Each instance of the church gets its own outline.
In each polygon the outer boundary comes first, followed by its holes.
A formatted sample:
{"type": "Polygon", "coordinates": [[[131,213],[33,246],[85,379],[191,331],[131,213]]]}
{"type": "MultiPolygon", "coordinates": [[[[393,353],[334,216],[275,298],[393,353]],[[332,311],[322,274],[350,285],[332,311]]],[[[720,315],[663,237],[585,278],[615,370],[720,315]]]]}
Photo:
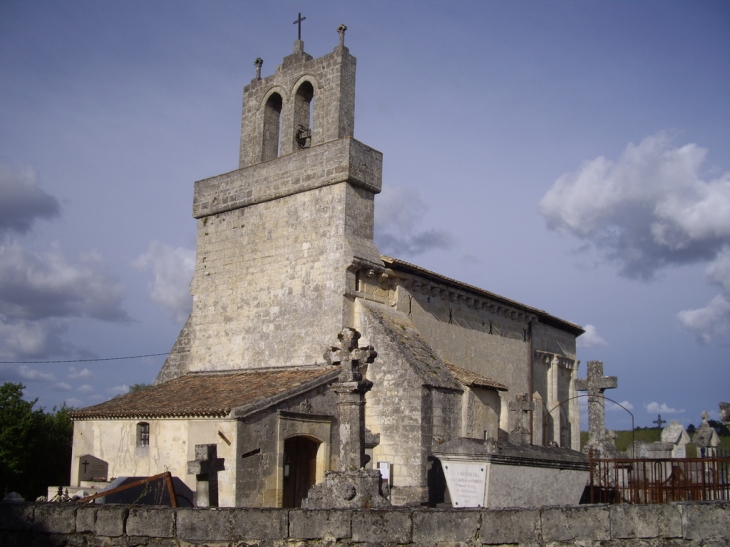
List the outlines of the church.
{"type": "Polygon", "coordinates": [[[216,445],[219,506],[300,507],[310,487],[322,481],[325,471],[338,468],[340,440],[336,394],[331,390],[341,368],[324,357],[346,326],[360,332],[360,344],[373,346],[378,356],[361,371],[372,384],[365,405],[367,467],[385,469],[392,505],[417,505],[429,502],[435,448],[455,438],[506,440],[514,425],[509,403],[524,395],[535,405],[528,420],[530,444],[579,449],[579,411],[573,383],[577,373],[576,339],[584,329],[543,311],[394,258],[381,255],[373,241],[375,196],[381,191],[383,154],[354,138],[356,60],[344,44],[345,26],[333,51],[317,59],[306,53],[301,39],[272,75],[261,77],[262,59],[256,59],[256,75],[243,91],[239,169],[194,183],[193,217],[197,220],[196,266],[191,286],[193,310],[152,387],[73,412],[74,428],[71,485],[102,484],[113,477],[154,475],[168,470],[195,491],[196,480],[187,463],[196,459],[196,444],[216,445]]]}

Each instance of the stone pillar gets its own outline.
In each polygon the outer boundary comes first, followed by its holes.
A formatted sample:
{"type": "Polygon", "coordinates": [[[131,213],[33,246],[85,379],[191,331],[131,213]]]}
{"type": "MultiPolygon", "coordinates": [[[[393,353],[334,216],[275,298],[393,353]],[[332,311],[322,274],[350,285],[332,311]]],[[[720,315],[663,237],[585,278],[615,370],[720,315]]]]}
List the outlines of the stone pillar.
{"type": "Polygon", "coordinates": [[[339,471],[354,470],[359,469],[365,465],[365,394],[372,388],[372,383],[368,381],[353,381],[351,382],[340,382],[333,384],[332,388],[338,395],[337,405],[339,421],[340,446],[339,457],[339,471]]]}
{"type": "Polygon", "coordinates": [[[365,470],[365,395],[372,387],[372,382],[363,379],[360,369],[360,362],[372,363],[377,354],[372,347],[358,348],[359,333],[353,329],[345,328],[339,334],[340,345],[333,347],[325,353],[325,359],[331,364],[341,364],[342,370],[338,382],[332,385],[332,389],[338,394],[338,412],[340,439],[340,456],[339,471],[326,471],[323,482],[312,487],[302,505],[303,508],[365,508],[390,506],[390,502],[381,495],[381,476],[379,470],[365,470]]]}
{"type": "Polygon", "coordinates": [[[529,418],[526,416],[530,411],[534,410],[534,403],[529,401],[528,394],[517,394],[515,401],[510,401],[509,405],[509,409],[513,414],[513,427],[509,433],[509,442],[514,444],[523,445],[530,445],[530,431],[524,425],[529,418]]]}
{"type": "Polygon", "coordinates": [[[531,444],[541,446],[545,445],[545,437],[547,433],[545,429],[546,409],[542,397],[539,392],[535,391],[532,398],[534,409],[532,416],[532,429],[533,435],[531,444]]]}
{"type": "Polygon", "coordinates": [[[605,427],[605,409],[603,392],[607,389],[617,388],[617,378],[613,376],[603,376],[603,363],[599,361],[590,361],[587,365],[587,378],[575,380],[575,386],[578,391],[588,391],[588,399],[589,440],[583,450],[587,451],[593,449],[596,456],[612,457],[616,455],[616,449],[606,440],[605,427]]]}

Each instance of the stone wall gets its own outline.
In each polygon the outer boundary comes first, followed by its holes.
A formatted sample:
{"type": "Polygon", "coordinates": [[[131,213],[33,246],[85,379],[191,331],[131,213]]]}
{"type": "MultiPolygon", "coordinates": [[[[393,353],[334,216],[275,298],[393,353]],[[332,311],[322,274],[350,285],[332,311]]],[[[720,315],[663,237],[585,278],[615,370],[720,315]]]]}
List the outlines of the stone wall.
{"type": "Polygon", "coordinates": [[[512,545],[520,547],[588,545],[646,547],[673,546],[730,546],[730,503],[726,501],[643,506],[627,505],[602,505],[493,510],[445,510],[423,509],[357,510],[199,509],[173,509],[164,507],[82,506],[67,504],[0,504],[0,546],[33,545],[102,545],[111,547],[132,545],[179,546],[226,546],[395,545],[442,546],[512,545]]]}

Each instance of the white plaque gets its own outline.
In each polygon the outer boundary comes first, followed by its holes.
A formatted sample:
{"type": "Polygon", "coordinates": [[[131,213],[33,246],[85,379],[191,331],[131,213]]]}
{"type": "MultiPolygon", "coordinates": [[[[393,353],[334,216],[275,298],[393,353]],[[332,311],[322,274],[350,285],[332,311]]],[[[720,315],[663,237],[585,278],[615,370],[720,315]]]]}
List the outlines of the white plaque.
{"type": "Polygon", "coordinates": [[[377,467],[380,471],[382,480],[390,481],[390,463],[385,461],[377,461],[377,467]]]}
{"type": "Polygon", "coordinates": [[[486,481],[486,464],[445,461],[442,460],[442,465],[453,507],[457,508],[468,507],[482,507],[484,504],[484,496],[486,481]]]}

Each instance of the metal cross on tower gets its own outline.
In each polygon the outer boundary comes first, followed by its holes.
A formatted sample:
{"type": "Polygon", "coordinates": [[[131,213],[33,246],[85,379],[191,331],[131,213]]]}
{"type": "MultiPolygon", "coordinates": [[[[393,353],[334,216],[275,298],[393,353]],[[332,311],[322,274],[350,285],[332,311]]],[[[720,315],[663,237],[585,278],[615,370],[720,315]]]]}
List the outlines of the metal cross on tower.
{"type": "Polygon", "coordinates": [[[298,40],[301,40],[301,22],[305,20],[306,18],[307,17],[302,17],[301,13],[298,13],[298,19],[293,22],[293,24],[297,24],[298,26],[298,40]]]}

